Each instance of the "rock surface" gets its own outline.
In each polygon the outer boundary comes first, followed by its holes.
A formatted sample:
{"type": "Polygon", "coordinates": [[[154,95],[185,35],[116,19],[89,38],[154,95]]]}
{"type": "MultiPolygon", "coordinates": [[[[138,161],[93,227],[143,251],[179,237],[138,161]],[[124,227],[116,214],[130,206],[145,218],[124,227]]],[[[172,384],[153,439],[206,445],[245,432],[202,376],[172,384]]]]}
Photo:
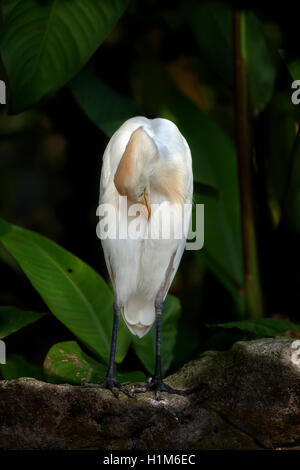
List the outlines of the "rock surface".
{"type": "Polygon", "coordinates": [[[163,400],[157,403],[151,392],[140,396],[135,400],[123,396],[118,400],[108,391],[95,388],[86,388],[68,385],[54,385],[27,378],[0,382],[0,449],[103,449],[107,450],[126,449],[169,449],[173,450],[188,449],[300,449],[300,341],[285,337],[244,342],[237,342],[230,350],[223,352],[208,351],[198,359],[187,364],[177,373],[167,378],[166,382],[175,387],[182,388],[200,385],[195,393],[185,396],[163,394],[163,400]]]}

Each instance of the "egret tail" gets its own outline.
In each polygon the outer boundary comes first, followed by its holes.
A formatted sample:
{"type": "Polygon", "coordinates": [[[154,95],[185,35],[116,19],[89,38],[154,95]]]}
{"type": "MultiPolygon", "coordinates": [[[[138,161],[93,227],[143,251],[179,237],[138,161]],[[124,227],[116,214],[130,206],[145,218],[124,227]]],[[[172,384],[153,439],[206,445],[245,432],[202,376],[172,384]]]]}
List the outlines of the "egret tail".
{"type": "Polygon", "coordinates": [[[146,299],[144,295],[138,293],[131,296],[125,304],[123,310],[123,316],[126,323],[128,327],[132,334],[137,335],[140,339],[147,334],[155,320],[155,311],[154,300],[150,301],[146,299]]]}

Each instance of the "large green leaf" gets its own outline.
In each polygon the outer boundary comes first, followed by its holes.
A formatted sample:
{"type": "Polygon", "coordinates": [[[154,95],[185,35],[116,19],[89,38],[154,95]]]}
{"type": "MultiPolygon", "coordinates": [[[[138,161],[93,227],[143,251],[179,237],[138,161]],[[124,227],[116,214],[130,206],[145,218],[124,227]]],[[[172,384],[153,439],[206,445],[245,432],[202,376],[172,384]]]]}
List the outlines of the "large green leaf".
{"type": "Polygon", "coordinates": [[[294,59],[289,61],[288,66],[290,73],[294,79],[295,80],[300,80],[300,60],[298,59],[294,59]]]}
{"type": "Polygon", "coordinates": [[[105,133],[109,137],[128,119],[138,114],[135,105],[127,97],[123,96],[117,92],[95,75],[89,70],[83,70],[76,78],[71,81],[70,86],[73,95],[76,100],[89,119],[105,133]]]}
{"type": "Polygon", "coordinates": [[[268,336],[274,336],[283,334],[288,331],[300,331],[300,325],[295,324],[289,321],[281,319],[269,318],[259,318],[259,319],[231,322],[214,325],[209,326],[215,326],[223,328],[238,328],[243,331],[247,331],[255,334],[255,335],[263,337],[268,336]]]}
{"type": "MultiPolygon", "coordinates": [[[[47,381],[54,383],[63,383],[80,384],[84,378],[87,382],[96,383],[103,381],[108,367],[96,361],[83,352],[79,346],[75,341],[60,342],[51,347],[44,361],[44,373],[47,381]]],[[[117,373],[117,378],[122,382],[140,382],[145,380],[145,374],[138,372],[122,373],[117,373]]]]}
{"type": "Polygon", "coordinates": [[[128,4],[128,0],[49,0],[45,1],[33,0],[20,0],[8,13],[5,19],[0,38],[1,55],[8,74],[12,94],[11,111],[15,113],[24,110],[37,102],[42,98],[56,91],[74,76],[88,60],[116,23],[128,4]]]}
{"type": "MultiPolygon", "coordinates": [[[[281,145],[278,141],[278,146],[282,149],[282,143],[287,143],[290,145],[285,145],[284,152],[280,152],[284,158],[282,165],[281,183],[278,188],[282,190],[282,197],[280,201],[282,204],[282,217],[293,231],[300,233],[300,214],[299,210],[300,198],[300,134],[298,129],[296,136],[292,140],[292,132],[294,135],[294,130],[295,122],[300,122],[299,115],[298,106],[291,103],[289,94],[285,95],[286,105],[286,112],[284,116],[278,116],[278,122],[281,122],[281,129],[286,129],[289,124],[290,131],[288,135],[289,139],[287,142],[287,133],[283,134],[284,140],[281,137],[282,131],[278,128],[274,134],[276,142],[281,138],[281,145]],[[291,130],[291,124],[293,127],[291,130]]],[[[288,61],[288,67],[290,74],[294,80],[300,80],[300,60],[296,58],[288,61]]],[[[299,99],[299,85],[295,88],[291,88],[290,93],[296,92],[296,98],[299,99]]],[[[277,178],[280,178],[279,170],[277,178]]],[[[280,164],[277,165],[278,169],[280,168],[280,164]]],[[[276,185],[276,181],[274,181],[274,186],[276,185]]]]}
{"type": "MultiPolygon", "coordinates": [[[[233,87],[234,82],[233,69],[233,52],[232,9],[228,4],[221,2],[201,2],[190,0],[184,4],[183,16],[185,17],[188,24],[193,30],[199,48],[203,57],[229,86],[233,87]]],[[[253,12],[249,11],[246,14],[245,30],[247,63],[249,75],[250,91],[254,111],[258,112],[264,108],[270,99],[272,95],[276,73],[276,64],[272,53],[270,50],[262,29],[260,22],[253,12]]]]}
{"type": "Polygon", "coordinates": [[[299,209],[300,205],[300,134],[299,129],[293,145],[293,146],[290,158],[290,166],[289,177],[287,183],[285,198],[282,217],[288,224],[291,229],[300,235],[300,213],[299,209]]]}
{"type": "Polygon", "coordinates": [[[239,197],[237,159],[235,147],[233,142],[227,134],[217,125],[215,121],[182,95],[174,91],[170,95],[162,113],[163,117],[167,117],[173,120],[187,140],[192,153],[194,179],[206,182],[217,189],[217,197],[212,197],[206,194],[194,195],[195,202],[205,204],[205,224],[204,253],[208,254],[208,260],[222,281],[227,277],[231,285],[241,285],[243,281],[243,262],[239,197]]]}
{"type": "MultiPolygon", "coordinates": [[[[92,351],[107,362],[109,357],[113,315],[112,311],[113,295],[104,281],[93,269],[78,258],[52,241],[34,232],[12,225],[0,219],[0,240],[8,251],[14,256],[29,279],[46,303],[52,313],[64,324],[92,351]]],[[[123,321],[121,321],[119,331],[117,348],[116,361],[121,362],[124,358],[129,347],[131,336],[123,321]]]]}
{"type": "Polygon", "coordinates": [[[19,308],[11,306],[0,306],[0,339],[4,338],[11,334],[28,325],[42,318],[45,314],[38,313],[30,311],[25,311],[19,308]]]}
{"type": "Polygon", "coordinates": [[[20,0],[2,0],[2,8],[4,20],[6,18],[11,11],[16,5],[16,4],[20,2],[20,0]]]}
{"type": "MultiPolygon", "coordinates": [[[[180,304],[178,299],[169,295],[166,299],[162,315],[162,336],[161,351],[162,371],[164,375],[170,366],[173,358],[173,351],[175,346],[178,326],[178,321],[180,314],[180,304]]],[[[141,339],[135,336],[132,345],[137,355],[147,370],[152,374],[154,373],[155,365],[155,348],[156,334],[155,323],[149,333],[141,339]]]]}
{"type": "Polygon", "coordinates": [[[12,354],[7,357],[6,364],[0,364],[0,372],[4,380],[8,380],[15,379],[22,377],[30,377],[35,378],[39,380],[43,380],[43,371],[41,366],[33,365],[28,362],[21,356],[17,354],[12,354]]]}
{"type": "Polygon", "coordinates": [[[269,46],[264,35],[262,27],[259,20],[253,12],[249,11],[246,14],[246,22],[245,26],[246,30],[246,55],[249,78],[250,89],[250,93],[254,114],[255,114],[264,109],[269,102],[273,94],[277,70],[276,63],[273,52],[269,46]]]}

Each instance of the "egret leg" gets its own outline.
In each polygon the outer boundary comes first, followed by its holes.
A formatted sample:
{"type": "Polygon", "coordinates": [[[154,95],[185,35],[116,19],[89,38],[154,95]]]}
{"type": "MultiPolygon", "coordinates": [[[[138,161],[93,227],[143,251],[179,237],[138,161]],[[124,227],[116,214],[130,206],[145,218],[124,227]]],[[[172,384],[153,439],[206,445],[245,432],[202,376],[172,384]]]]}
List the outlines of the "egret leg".
{"type": "Polygon", "coordinates": [[[155,391],[155,395],[158,402],[161,398],[161,393],[166,392],[171,394],[186,395],[194,392],[196,388],[189,389],[183,390],[174,388],[164,383],[162,379],[161,360],[161,321],[163,305],[163,301],[158,298],[155,302],[156,326],[156,352],[155,373],[148,383],[141,387],[135,387],[132,389],[133,393],[143,393],[151,390],[155,391]]]}
{"type": "Polygon", "coordinates": [[[128,396],[134,398],[135,396],[133,392],[129,390],[117,380],[114,370],[114,365],[116,349],[119,320],[121,309],[117,302],[114,302],[114,314],[112,336],[111,343],[110,356],[109,363],[106,375],[102,383],[88,383],[85,381],[82,382],[82,386],[92,387],[107,388],[113,393],[116,398],[120,397],[119,390],[128,396]]]}

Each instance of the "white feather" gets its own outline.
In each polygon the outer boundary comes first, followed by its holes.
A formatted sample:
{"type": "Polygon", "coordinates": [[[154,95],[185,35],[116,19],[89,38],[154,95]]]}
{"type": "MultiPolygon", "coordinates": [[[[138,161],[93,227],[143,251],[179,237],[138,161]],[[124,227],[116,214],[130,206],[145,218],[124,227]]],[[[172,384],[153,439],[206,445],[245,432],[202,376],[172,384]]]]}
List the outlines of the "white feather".
{"type": "MultiPolygon", "coordinates": [[[[150,329],[155,319],[155,312],[154,303],[159,292],[164,299],[178,268],[185,246],[186,241],[184,236],[180,239],[161,240],[145,239],[103,239],[102,244],[107,266],[114,288],[117,301],[122,307],[123,316],[130,331],[140,337],[144,336],[150,329]],[[172,260],[172,271],[167,277],[169,265],[172,260]]],[[[175,172],[179,172],[184,182],[183,204],[192,204],[193,180],[191,154],[187,143],[174,123],[165,119],[148,119],[144,117],[135,117],[125,122],[115,133],[110,140],[104,153],[100,184],[100,204],[106,203],[113,204],[118,214],[118,227],[133,220],[122,209],[119,204],[119,194],[114,183],[114,176],[132,134],[137,129],[141,127],[153,140],[158,150],[159,164],[173,165],[175,172]]],[[[170,208],[175,211],[174,224],[182,224],[182,213],[176,205],[170,205],[163,194],[151,189],[150,204],[157,204],[156,211],[160,210],[164,217],[168,217],[170,213],[170,208]]],[[[141,231],[148,232],[150,223],[146,217],[140,217],[141,231]]],[[[184,219],[186,234],[189,223],[190,215],[184,219]]],[[[156,210],[154,210],[150,218],[154,223],[156,210]]],[[[160,168],[158,164],[158,178],[160,168]]]]}

